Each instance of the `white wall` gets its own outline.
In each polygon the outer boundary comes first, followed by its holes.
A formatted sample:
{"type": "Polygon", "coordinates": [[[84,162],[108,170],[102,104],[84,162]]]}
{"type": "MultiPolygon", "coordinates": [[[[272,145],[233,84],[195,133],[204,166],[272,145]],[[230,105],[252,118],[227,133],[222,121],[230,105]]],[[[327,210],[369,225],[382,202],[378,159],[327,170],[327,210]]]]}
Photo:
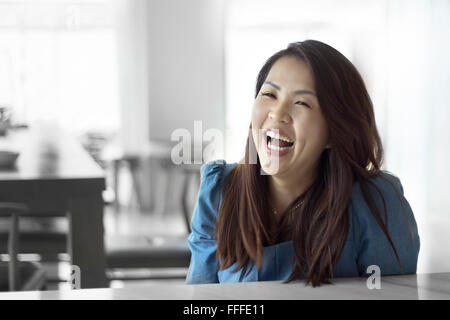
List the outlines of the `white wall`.
{"type": "MultiPolygon", "coordinates": [[[[223,131],[225,126],[224,61],[224,0],[157,0],[153,1],[139,0],[117,0],[118,39],[120,60],[121,110],[122,128],[121,145],[126,152],[145,154],[149,141],[161,141],[176,144],[170,141],[172,132],[179,128],[185,128],[193,134],[195,120],[202,121],[203,132],[210,128],[215,128],[223,131]]],[[[145,164],[141,182],[143,187],[144,203],[147,207],[154,208],[155,201],[167,196],[157,162],[150,160],[145,164]]],[[[175,176],[170,178],[171,202],[167,204],[169,209],[178,208],[179,188],[179,177],[175,176]]]]}
{"type": "Polygon", "coordinates": [[[211,128],[223,129],[225,108],[224,93],[224,81],[223,0],[196,0],[188,1],[176,0],[154,1],[136,0],[132,1],[118,0],[118,43],[120,60],[122,117],[125,136],[123,142],[125,148],[142,150],[142,143],[149,140],[169,140],[173,130],[179,128],[193,129],[194,120],[202,120],[204,130],[211,128]]]}
{"type": "Polygon", "coordinates": [[[450,168],[449,164],[450,152],[450,129],[448,125],[450,117],[450,93],[449,89],[450,77],[450,18],[450,2],[439,0],[425,0],[407,1],[397,0],[388,2],[389,18],[390,25],[386,43],[389,53],[387,63],[388,68],[387,81],[387,119],[386,164],[387,168],[398,175],[403,183],[405,195],[413,208],[418,225],[421,238],[421,250],[419,258],[418,272],[441,272],[450,270],[450,250],[443,244],[450,242],[450,168]]]}
{"type": "Polygon", "coordinates": [[[117,42],[120,96],[120,114],[122,127],[120,131],[120,138],[121,145],[125,152],[139,152],[148,141],[149,131],[149,106],[148,89],[149,85],[148,80],[148,28],[147,24],[148,16],[148,2],[144,0],[116,0],[117,42]]]}
{"type": "Polygon", "coordinates": [[[149,30],[148,45],[149,60],[150,138],[166,140],[170,138],[172,131],[177,128],[186,128],[193,131],[193,120],[203,120],[203,130],[210,128],[224,129],[224,83],[223,0],[217,0],[160,0],[151,2],[148,7],[148,26],[149,30]]]}

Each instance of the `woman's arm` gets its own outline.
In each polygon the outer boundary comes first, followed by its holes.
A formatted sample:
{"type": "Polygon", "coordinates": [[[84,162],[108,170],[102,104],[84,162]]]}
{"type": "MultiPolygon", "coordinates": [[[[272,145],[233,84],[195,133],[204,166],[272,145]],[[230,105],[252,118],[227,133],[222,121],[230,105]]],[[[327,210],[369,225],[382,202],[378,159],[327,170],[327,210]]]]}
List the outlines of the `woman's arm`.
{"type": "Polygon", "coordinates": [[[218,279],[217,272],[219,265],[216,259],[216,252],[217,244],[213,234],[220,203],[220,194],[222,191],[223,172],[225,167],[225,161],[222,165],[215,162],[211,162],[204,164],[201,168],[201,184],[191,223],[191,227],[192,231],[188,239],[188,244],[191,251],[191,259],[188,274],[186,280],[186,284],[209,283],[218,283],[218,279]]]}

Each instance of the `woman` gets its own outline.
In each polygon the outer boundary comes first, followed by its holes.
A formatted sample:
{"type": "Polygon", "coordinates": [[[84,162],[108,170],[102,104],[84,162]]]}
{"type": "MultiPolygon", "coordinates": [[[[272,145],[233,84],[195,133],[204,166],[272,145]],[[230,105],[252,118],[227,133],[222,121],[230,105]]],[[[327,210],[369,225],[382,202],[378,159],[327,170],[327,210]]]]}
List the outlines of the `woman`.
{"type": "Polygon", "coordinates": [[[349,60],[332,47],[318,41],[309,40],[291,44],[268,59],[258,75],[250,130],[244,159],[237,164],[227,164],[223,161],[211,162],[201,166],[202,182],[192,220],[192,232],[188,240],[192,255],[186,283],[200,283],[304,279],[316,287],[334,277],[366,276],[370,265],[380,267],[381,275],[415,273],[420,244],[417,227],[412,210],[403,195],[403,189],[398,177],[380,169],[383,157],[383,149],[376,126],[372,104],[361,76],[349,60]]]}

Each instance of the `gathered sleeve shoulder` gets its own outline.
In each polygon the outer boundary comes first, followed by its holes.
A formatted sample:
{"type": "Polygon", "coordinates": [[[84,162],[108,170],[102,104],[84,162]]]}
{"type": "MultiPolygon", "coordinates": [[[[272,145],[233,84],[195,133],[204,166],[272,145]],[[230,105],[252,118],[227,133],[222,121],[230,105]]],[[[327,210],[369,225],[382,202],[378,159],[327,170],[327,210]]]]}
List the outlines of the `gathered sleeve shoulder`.
{"type": "Polygon", "coordinates": [[[191,222],[191,233],[188,239],[188,243],[191,253],[191,257],[189,269],[186,281],[187,284],[205,283],[218,283],[218,279],[217,272],[219,265],[216,259],[216,254],[217,244],[214,238],[214,229],[222,196],[222,192],[224,176],[227,166],[225,161],[218,160],[206,163],[201,168],[201,183],[196,202],[191,222]]]}
{"type": "Polygon", "coordinates": [[[416,221],[410,205],[404,196],[403,187],[398,178],[383,171],[380,176],[369,178],[371,182],[378,187],[386,205],[386,216],[385,218],[383,202],[379,194],[372,185],[368,185],[369,193],[373,197],[382,219],[387,225],[388,231],[399,256],[402,268],[398,264],[395,254],[387,238],[369,208],[362,194],[361,187],[357,181],[353,188],[350,209],[353,228],[353,236],[357,251],[357,263],[360,276],[370,275],[372,272],[367,273],[367,268],[372,265],[378,266],[382,275],[409,274],[416,273],[417,263],[420,246],[420,240],[416,221]]]}

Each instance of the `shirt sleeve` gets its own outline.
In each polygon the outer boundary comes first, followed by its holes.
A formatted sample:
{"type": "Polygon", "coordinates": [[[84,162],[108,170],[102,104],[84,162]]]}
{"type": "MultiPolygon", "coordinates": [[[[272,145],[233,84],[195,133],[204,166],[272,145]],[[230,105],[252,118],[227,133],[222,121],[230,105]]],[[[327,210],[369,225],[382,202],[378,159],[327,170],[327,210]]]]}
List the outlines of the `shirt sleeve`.
{"type": "Polygon", "coordinates": [[[219,265],[216,259],[216,254],[217,244],[214,238],[213,233],[221,199],[223,174],[225,162],[212,161],[205,164],[201,167],[201,184],[191,222],[191,233],[188,239],[188,243],[191,253],[191,257],[190,264],[186,280],[186,284],[213,283],[219,283],[217,272],[219,265]]]}
{"type": "MultiPolygon", "coordinates": [[[[391,175],[384,174],[384,177],[391,181],[398,192],[398,196],[392,185],[381,177],[374,178],[372,181],[377,185],[384,198],[386,204],[387,224],[389,234],[397,251],[402,266],[401,270],[394,252],[386,236],[370,211],[369,208],[362,195],[358,184],[355,197],[352,197],[351,209],[355,230],[354,234],[355,238],[354,240],[357,245],[357,259],[358,271],[360,276],[369,276],[373,271],[368,272],[367,268],[372,265],[379,266],[381,275],[411,274],[416,273],[417,263],[420,246],[420,240],[416,222],[411,208],[408,202],[404,196],[403,188],[399,179],[391,175]]],[[[383,202],[376,191],[372,192],[375,189],[369,185],[369,189],[383,220],[385,223],[383,202]]]]}

